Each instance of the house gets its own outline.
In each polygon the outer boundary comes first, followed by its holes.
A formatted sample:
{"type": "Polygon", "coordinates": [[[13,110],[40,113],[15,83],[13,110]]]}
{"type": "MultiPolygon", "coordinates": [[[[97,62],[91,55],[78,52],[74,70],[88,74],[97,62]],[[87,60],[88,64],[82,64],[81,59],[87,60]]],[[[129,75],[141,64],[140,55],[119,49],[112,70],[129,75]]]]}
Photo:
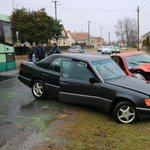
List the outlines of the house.
{"type": "Polygon", "coordinates": [[[66,30],[66,34],[68,38],[67,40],[67,44],[68,46],[72,45],[73,41],[72,43],[72,35],[70,31],[68,30],[66,30]]]}
{"type": "Polygon", "coordinates": [[[90,41],[89,45],[94,45],[92,46],[99,45],[103,45],[105,43],[103,38],[99,37],[95,37],[90,35],[90,37],[89,34],[86,32],[84,32],[80,31],[82,32],[77,32],[71,33],[72,37],[72,43],[78,42],[79,43],[86,43],[87,46],[88,44],[88,37],[89,35],[90,41]]]}
{"type": "Polygon", "coordinates": [[[95,38],[97,41],[97,45],[104,45],[105,43],[104,39],[100,37],[95,37],[95,38]]]}
{"type": "Polygon", "coordinates": [[[89,35],[90,41],[89,45],[97,45],[97,39],[93,36],[90,35],[90,37],[89,34],[86,32],[82,32],[84,31],[78,32],[75,31],[74,33],[71,33],[72,37],[72,43],[78,42],[79,44],[82,43],[86,43],[87,46],[88,44],[88,37],[89,35]]]}
{"type": "Polygon", "coordinates": [[[148,35],[150,37],[150,31],[148,32],[142,36],[142,40],[143,42],[144,38],[145,40],[148,35]]]}
{"type": "Polygon", "coordinates": [[[60,46],[68,46],[68,38],[69,38],[66,33],[64,26],[63,25],[62,35],[59,35],[58,42],[56,41],[57,40],[53,38],[51,41],[51,43],[57,42],[57,45],[60,46]]]}

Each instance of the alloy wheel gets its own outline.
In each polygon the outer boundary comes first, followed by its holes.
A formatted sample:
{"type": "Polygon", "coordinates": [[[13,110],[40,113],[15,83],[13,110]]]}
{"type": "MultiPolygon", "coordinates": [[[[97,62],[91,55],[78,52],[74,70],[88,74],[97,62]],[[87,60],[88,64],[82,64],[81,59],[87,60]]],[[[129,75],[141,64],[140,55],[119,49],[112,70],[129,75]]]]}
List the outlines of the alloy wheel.
{"type": "Polygon", "coordinates": [[[41,83],[40,82],[36,82],[33,86],[33,93],[36,94],[34,95],[38,97],[42,96],[43,92],[43,87],[41,83]]]}
{"type": "Polygon", "coordinates": [[[120,122],[125,123],[131,123],[134,119],[136,114],[134,108],[130,107],[132,106],[126,105],[124,105],[120,107],[117,112],[117,116],[120,122]]]}

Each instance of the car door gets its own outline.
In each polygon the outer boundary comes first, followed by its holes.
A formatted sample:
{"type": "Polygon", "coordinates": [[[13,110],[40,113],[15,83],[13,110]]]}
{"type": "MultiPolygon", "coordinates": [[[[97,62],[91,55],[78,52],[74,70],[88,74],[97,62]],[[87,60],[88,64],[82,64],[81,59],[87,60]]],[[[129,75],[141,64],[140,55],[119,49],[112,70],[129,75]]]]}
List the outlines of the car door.
{"type": "Polygon", "coordinates": [[[77,103],[84,104],[92,105],[96,105],[96,106],[100,104],[100,92],[101,88],[100,86],[100,82],[98,81],[94,83],[89,82],[89,79],[93,77],[93,75],[83,64],[79,62],[69,61],[62,61],[61,72],[60,82],[60,86],[59,99],[60,101],[77,103]]]}
{"type": "Polygon", "coordinates": [[[52,62],[48,64],[46,68],[42,70],[42,75],[45,79],[46,83],[45,83],[47,87],[47,89],[49,93],[54,95],[57,96],[59,95],[60,83],[59,81],[60,77],[60,72],[61,60],[66,58],[58,57],[60,58],[55,58],[52,62]]]}

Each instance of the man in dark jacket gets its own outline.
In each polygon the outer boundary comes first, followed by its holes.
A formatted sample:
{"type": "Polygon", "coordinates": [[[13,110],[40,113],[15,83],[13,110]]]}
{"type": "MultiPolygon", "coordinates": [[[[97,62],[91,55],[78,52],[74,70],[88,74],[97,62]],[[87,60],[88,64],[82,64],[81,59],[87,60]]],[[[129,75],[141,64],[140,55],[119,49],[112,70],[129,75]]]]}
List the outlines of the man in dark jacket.
{"type": "Polygon", "coordinates": [[[31,45],[27,48],[28,52],[29,61],[32,61],[33,49],[31,45]]]}
{"type": "Polygon", "coordinates": [[[58,48],[56,43],[53,43],[52,45],[52,49],[50,51],[50,55],[58,53],[61,53],[60,49],[58,48]]]}
{"type": "Polygon", "coordinates": [[[41,60],[45,58],[45,48],[43,47],[41,42],[40,41],[38,47],[36,47],[34,53],[35,53],[35,57],[36,61],[37,61],[41,60]]]}

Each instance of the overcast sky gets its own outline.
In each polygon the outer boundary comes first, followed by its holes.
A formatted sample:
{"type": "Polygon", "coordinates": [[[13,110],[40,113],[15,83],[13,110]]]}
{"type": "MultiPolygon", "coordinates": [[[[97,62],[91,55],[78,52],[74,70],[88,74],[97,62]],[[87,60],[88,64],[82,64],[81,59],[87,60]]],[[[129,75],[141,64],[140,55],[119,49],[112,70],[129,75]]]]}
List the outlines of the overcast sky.
{"type": "MultiPolygon", "coordinates": [[[[118,19],[123,19],[123,17],[131,17],[137,19],[137,6],[140,6],[140,37],[147,32],[150,31],[150,0],[59,0],[57,8],[57,18],[62,21],[63,26],[64,24],[65,30],[69,30],[72,32],[76,31],[77,32],[81,32],[81,30],[85,32],[88,32],[87,21],[91,21],[91,30],[90,34],[93,36],[100,36],[100,27],[102,27],[102,36],[106,42],[107,40],[108,42],[108,32],[110,32],[110,40],[113,41],[118,39],[115,35],[115,30],[114,26],[116,23],[118,19]]],[[[42,8],[45,7],[46,9],[47,14],[53,17],[55,17],[54,1],[50,0],[14,0],[14,6],[16,8],[21,8],[22,6],[28,9],[33,10],[37,10],[42,8]]],[[[13,7],[12,2],[13,0],[0,0],[0,13],[6,14],[7,15],[11,15],[13,7]]]]}

